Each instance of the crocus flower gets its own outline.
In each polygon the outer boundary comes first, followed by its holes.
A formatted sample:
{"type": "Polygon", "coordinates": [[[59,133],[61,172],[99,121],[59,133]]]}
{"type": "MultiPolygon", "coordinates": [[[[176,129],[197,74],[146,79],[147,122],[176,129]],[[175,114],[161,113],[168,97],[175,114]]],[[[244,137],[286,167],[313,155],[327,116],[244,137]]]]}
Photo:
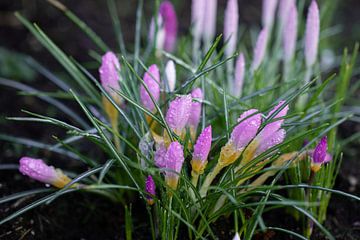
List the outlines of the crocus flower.
{"type": "Polygon", "coordinates": [[[167,85],[169,92],[173,92],[175,88],[176,82],[176,70],[174,62],[171,60],[169,60],[166,64],[165,68],[165,72],[167,83],[167,85]]]}
{"type": "Polygon", "coordinates": [[[114,93],[113,92],[112,88],[118,91],[120,87],[119,82],[120,78],[119,77],[120,64],[118,59],[114,53],[112,52],[106,52],[102,57],[102,61],[101,65],[99,69],[100,77],[101,84],[106,91],[110,94],[114,93]]]}
{"type": "MultiPolygon", "coordinates": [[[[193,140],[194,141],[195,140],[196,130],[200,121],[201,113],[202,103],[197,101],[193,101],[191,105],[191,110],[187,125],[190,127],[190,133],[193,140]]],[[[191,96],[192,98],[196,98],[198,100],[203,100],[203,94],[201,89],[200,88],[196,88],[191,92],[191,96]]]]}
{"type": "Polygon", "coordinates": [[[48,184],[50,184],[58,188],[62,188],[66,185],[72,180],[64,174],[60,169],[56,169],[52,166],[49,166],[45,164],[43,160],[39,159],[35,159],[30,157],[22,157],[20,160],[20,164],[19,171],[24,175],[26,175],[35,180],[48,184]]]}
{"type": "Polygon", "coordinates": [[[207,162],[208,155],[211,147],[212,133],[212,129],[210,124],[209,126],[205,128],[199,136],[194,147],[191,164],[192,166],[192,173],[199,175],[203,173],[208,161],[207,162]]]}
{"type": "Polygon", "coordinates": [[[175,141],[176,142],[171,142],[168,148],[167,152],[165,156],[165,168],[168,169],[165,173],[165,180],[168,186],[174,190],[177,188],[179,176],[178,174],[181,172],[182,166],[184,161],[183,148],[181,144],[175,141]]]}
{"type": "Polygon", "coordinates": [[[162,16],[165,33],[164,46],[164,50],[170,52],[174,51],[177,38],[177,31],[178,26],[176,13],[173,4],[169,1],[164,1],[160,4],[159,11],[160,15],[162,16]]]}
{"type": "Polygon", "coordinates": [[[214,37],[215,36],[216,28],[217,4],[217,0],[206,0],[205,9],[200,11],[204,11],[204,16],[202,20],[203,22],[203,39],[205,43],[210,43],[214,37]]]}
{"type": "Polygon", "coordinates": [[[311,168],[313,172],[316,172],[320,170],[322,164],[323,164],[331,160],[331,156],[329,157],[327,153],[327,138],[328,137],[324,136],[315,148],[313,152],[312,157],[311,168]]]}
{"type": "Polygon", "coordinates": [[[249,143],[253,139],[254,139],[259,128],[261,124],[261,115],[257,109],[250,109],[242,114],[238,120],[239,123],[233,130],[229,141],[221,150],[219,162],[222,166],[227,166],[234,162],[240,155],[244,149],[249,143]]]}
{"type": "Polygon", "coordinates": [[[319,39],[320,30],[320,26],[319,9],[317,4],[315,0],[313,0],[309,8],[307,17],[305,35],[305,58],[307,67],[311,67],[315,62],[317,55],[319,39]]]}
{"type": "Polygon", "coordinates": [[[154,200],[153,198],[156,194],[155,188],[156,189],[155,183],[151,175],[149,175],[146,180],[145,184],[145,188],[147,195],[147,202],[149,205],[153,205],[154,204],[154,200]]]}
{"type": "Polygon", "coordinates": [[[264,27],[268,27],[270,30],[273,24],[275,12],[277,5],[278,0],[263,0],[262,17],[263,28],[264,27]]]}
{"type": "Polygon", "coordinates": [[[240,234],[236,233],[233,239],[234,240],[241,240],[239,235],[240,234]]]}
{"type": "Polygon", "coordinates": [[[284,60],[287,62],[291,61],[294,55],[296,43],[297,33],[297,24],[298,15],[296,5],[294,2],[290,7],[286,22],[284,23],[283,36],[282,34],[283,40],[284,56],[284,60]]]}
{"type": "Polygon", "coordinates": [[[244,55],[242,52],[237,59],[235,68],[235,72],[233,88],[233,95],[236,97],[240,97],[242,92],[243,85],[245,73],[245,60],[244,55]]]}
{"type": "Polygon", "coordinates": [[[227,41],[227,45],[225,49],[225,55],[229,57],[230,56],[235,52],[237,39],[238,30],[239,18],[238,9],[238,5],[237,0],[228,0],[227,5],[225,10],[224,25],[224,40],[227,41]]]}
{"type": "Polygon", "coordinates": [[[280,0],[279,5],[279,17],[281,26],[284,26],[288,18],[288,15],[292,5],[296,5],[296,1],[294,0],[280,0]]]}
{"type": "Polygon", "coordinates": [[[258,69],[262,62],[264,58],[266,51],[267,44],[268,38],[268,30],[267,28],[263,28],[259,34],[259,36],[258,36],[254,50],[254,58],[252,64],[252,68],[251,66],[252,71],[256,71],[258,69]]]}
{"type": "Polygon", "coordinates": [[[165,168],[166,164],[165,163],[165,157],[167,150],[167,149],[164,143],[161,143],[156,145],[156,151],[154,155],[154,157],[155,165],[160,168],[165,168]]]}
{"type": "Polygon", "coordinates": [[[169,126],[176,134],[180,136],[184,133],[184,129],[189,119],[192,105],[192,99],[190,93],[189,95],[185,95],[177,98],[171,102],[170,103],[166,116],[166,121],[169,126]]]}
{"type": "MultiPolygon", "coordinates": [[[[144,76],[143,80],[154,100],[156,103],[159,99],[160,95],[160,75],[159,70],[156,64],[154,64],[149,67],[148,71],[144,74],[144,76]]],[[[143,85],[141,85],[140,90],[140,99],[144,107],[153,112],[156,111],[155,106],[149,94],[143,85]]]]}
{"type": "Polygon", "coordinates": [[[206,4],[205,0],[192,0],[192,4],[191,11],[192,9],[191,20],[193,25],[192,32],[194,39],[195,42],[197,42],[197,46],[198,46],[203,32],[203,28],[204,20],[203,22],[205,11],[204,11],[206,4]]]}
{"type": "Polygon", "coordinates": [[[159,14],[156,19],[156,24],[154,18],[151,20],[149,34],[149,40],[152,44],[156,40],[155,44],[155,48],[159,50],[161,50],[164,48],[165,36],[165,31],[164,27],[163,20],[162,16],[159,14]],[[156,26],[157,26],[157,28],[156,37],[155,35],[156,26]]]}

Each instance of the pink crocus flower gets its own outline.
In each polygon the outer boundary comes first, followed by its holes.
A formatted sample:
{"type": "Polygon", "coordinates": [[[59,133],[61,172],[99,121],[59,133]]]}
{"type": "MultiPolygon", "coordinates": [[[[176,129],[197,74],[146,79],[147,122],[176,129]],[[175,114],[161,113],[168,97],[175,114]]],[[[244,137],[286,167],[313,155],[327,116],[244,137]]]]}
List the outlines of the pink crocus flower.
{"type": "Polygon", "coordinates": [[[56,169],[52,166],[50,166],[46,165],[42,159],[36,159],[29,157],[23,157],[19,160],[20,164],[19,171],[24,175],[26,175],[35,180],[48,184],[50,184],[58,188],[62,188],[72,180],[65,175],[63,173],[60,169],[56,169]]]}
{"type": "Polygon", "coordinates": [[[306,22],[305,39],[305,58],[307,67],[310,67],[315,63],[317,55],[319,40],[320,28],[320,24],[319,9],[317,4],[315,0],[313,0],[309,8],[306,22]]]}
{"type": "Polygon", "coordinates": [[[196,99],[199,101],[193,101],[191,105],[191,110],[187,125],[190,127],[190,132],[192,136],[193,140],[194,140],[196,132],[196,130],[200,121],[201,114],[202,104],[201,102],[197,102],[203,100],[203,93],[201,89],[199,88],[195,88],[191,93],[191,97],[196,99]]]}
{"type": "Polygon", "coordinates": [[[192,166],[192,171],[197,174],[202,174],[207,164],[208,155],[210,151],[212,138],[212,129],[210,124],[209,126],[205,128],[199,136],[194,146],[194,150],[193,152],[191,164],[192,166]]]}
{"type": "Polygon", "coordinates": [[[165,180],[169,187],[173,189],[174,190],[176,189],[178,184],[179,174],[181,171],[184,160],[183,149],[182,145],[179,142],[175,141],[176,142],[171,142],[168,148],[167,152],[165,156],[165,167],[167,170],[165,173],[165,180]]]}
{"type": "Polygon", "coordinates": [[[153,198],[156,194],[156,186],[154,181],[151,175],[149,175],[146,180],[145,184],[145,188],[147,195],[147,202],[149,205],[153,205],[154,204],[154,200],[153,198]]]}
{"type": "Polygon", "coordinates": [[[288,15],[292,5],[295,5],[296,7],[296,0],[280,0],[279,5],[279,17],[281,26],[284,26],[288,18],[288,15]]]}
{"type": "Polygon", "coordinates": [[[170,103],[168,110],[165,117],[166,121],[169,126],[176,134],[180,136],[184,133],[184,129],[187,123],[190,116],[192,104],[192,99],[190,93],[189,95],[185,95],[178,97],[170,103]]]}
{"type": "Polygon", "coordinates": [[[164,143],[159,143],[161,144],[157,144],[156,149],[154,156],[155,165],[159,168],[165,168],[166,164],[165,163],[165,157],[167,150],[167,149],[164,143]]]}
{"type": "Polygon", "coordinates": [[[237,0],[228,0],[227,5],[225,10],[224,25],[224,41],[228,41],[225,50],[225,54],[228,58],[229,57],[235,52],[236,48],[237,37],[238,31],[239,18],[238,9],[238,5],[237,0]]]}
{"type": "Polygon", "coordinates": [[[263,28],[259,34],[259,36],[258,36],[254,50],[254,54],[253,58],[252,67],[251,66],[252,71],[256,71],[258,69],[262,62],[265,56],[267,46],[268,36],[268,30],[267,28],[263,28]]]}
{"type": "Polygon", "coordinates": [[[167,83],[167,85],[169,92],[173,92],[175,90],[176,80],[176,70],[174,62],[171,60],[169,60],[166,64],[165,68],[165,72],[167,83]]]}
{"type": "Polygon", "coordinates": [[[233,90],[233,95],[236,97],[240,97],[242,93],[243,83],[244,83],[245,69],[245,58],[243,53],[241,53],[237,59],[235,68],[235,72],[233,90]]]}
{"type": "Polygon", "coordinates": [[[102,62],[99,71],[101,84],[106,91],[110,94],[114,93],[112,89],[119,90],[120,88],[119,82],[120,78],[119,76],[120,64],[118,59],[114,53],[109,51],[105,53],[102,57],[102,62]]]}
{"type": "Polygon", "coordinates": [[[266,28],[271,29],[274,20],[275,12],[277,6],[278,0],[263,0],[262,17],[263,28],[264,27],[268,27],[266,28]]]}
{"type": "Polygon", "coordinates": [[[192,0],[192,4],[191,11],[192,9],[191,19],[193,26],[192,33],[195,41],[199,42],[203,33],[204,28],[203,27],[204,21],[203,21],[205,13],[204,9],[205,9],[206,4],[205,0],[192,0]]]}
{"type": "Polygon", "coordinates": [[[287,16],[287,19],[284,24],[283,35],[282,34],[283,40],[284,56],[284,60],[287,62],[291,61],[294,55],[296,45],[297,33],[297,29],[298,21],[297,23],[298,15],[296,5],[294,2],[290,7],[289,12],[287,16]]]}
{"type": "Polygon", "coordinates": [[[312,158],[311,167],[312,171],[316,172],[320,170],[322,164],[326,163],[330,161],[331,161],[331,154],[329,158],[329,154],[327,152],[327,148],[328,146],[327,142],[327,138],[328,137],[324,136],[317,145],[312,153],[312,158]]]}
{"type": "MultiPolygon", "coordinates": [[[[143,80],[154,100],[156,103],[159,99],[160,95],[160,75],[159,70],[156,64],[154,64],[149,67],[148,71],[144,74],[144,76],[143,80]]],[[[143,85],[141,85],[140,88],[140,99],[144,107],[153,112],[156,110],[153,102],[149,94],[143,85]]]]}
{"type": "Polygon", "coordinates": [[[173,4],[169,1],[164,1],[160,4],[159,11],[159,12],[162,17],[164,26],[165,34],[164,46],[164,50],[169,52],[173,52],[175,48],[177,37],[178,26],[176,13],[173,4]]]}
{"type": "Polygon", "coordinates": [[[204,16],[202,20],[203,22],[203,39],[205,43],[210,43],[213,39],[215,35],[216,29],[217,6],[217,0],[206,0],[205,8],[204,12],[204,16]]]}

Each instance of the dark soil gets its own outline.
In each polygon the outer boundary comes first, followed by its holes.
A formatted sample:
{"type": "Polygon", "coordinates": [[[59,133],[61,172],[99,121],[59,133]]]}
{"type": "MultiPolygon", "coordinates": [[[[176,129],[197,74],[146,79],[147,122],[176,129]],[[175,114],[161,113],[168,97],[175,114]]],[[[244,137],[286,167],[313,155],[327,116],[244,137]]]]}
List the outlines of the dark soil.
{"type": "MultiPolygon", "coordinates": [[[[124,239],[124,214],[123,207],[100,196],[87,193],[72,193],[61,197],[49,205],[43,205],[5,224],[0,227],[0,240],[25,239],[51,239],[55,240],[66,239],[124,239]]],[[[95,47],[81,32],[60,13],[43,1],[22,1],[0,1],[0,45],[9,49],[29,54],[54,71],[62,71],[61,67],[39,44],[30,33],[19,24],[11,13],[16,10],[24,10],[25,15],[32,20],[36,20],[55,42],[79,61],[89,61],[87,50],[95,47]]],[[[0,133],[36,139],[42,142],[54,143],[52,135],[63,137],[64,133],[59,129],[36,124],[22,124],[5,122],[4,116],[23,116],[19,109],[25,109],[44,114],[52,114],[56,111],[40,101],[30,97],[18,96],[14,90],[0,86],[1,91],[0,98],[0,133]]],[[[328,217],[325,225],[334,235],[336,239],[345,240],[360,239],[360,204],[350,199],[337,195],[333,195],[328,210],[328,217]]],[[[107,17],[107,8],[103,1],[68,1],[63,2],[81,18],[85,20],[111,47],[115,47],[116,43],[112,33],[110,18],[107,17]]],[[[87,170],[78,162],[69,160],[47,151],[37,151],[24,147],[0,141],[0,164],[12,164],[17,163],[19,156],[26,154],[52,159],[56,159],[56,165],[79,172],[87,170]]],[[[360,189],[358,185],[360,178],[359,145],[351,145],[346,148],[345,156],[335,188],[355,195],[360,196],[360,189]]],[[[7,195],[31,189],[44,187],[35,181],[30,181],[15,170],[0,170],[0,198],[7,195]]],[[[143,203],[138,201],[133,203],[134,229],[133,239],[150,239],[150,235],[143,203]]],[[[359,22],[358,12],[359,6],[359,1],[352,0],[346,2],[339,12],[346,26],[344,30],[347,36],[357,34],[351,28],[359,22]]],[[[129,4],[133,1],[119,1],[122,6],[119,10],[122,22],[129,33],[124,35],[127,42],[133,42],[135,4],[129,4]]],[[[271,225],[292,229],[297,232],[302,231],[293,227],[299,224],[284,211],[277,210],[267,214],[264,218],[271,221],[271,225]]],[[[20,200],[0,205],[0,219],[34,201],[37,197],[30,196],[20,200]]],[[[222,220],[220,224],[214,225],[214,231],[223,239],[231,239],[234,233],[228,231],[228,227],[233,225],[231,218],[222,220]]],[[[260,1],[255,1],[248,6],[241,0],[244,9],[240,16],[244,22],[250,22],[257,18],[255,8],[260,1]]],[[[340,135],[344,138],[355,132],[360,131],[359,125],[347,122],[340,127],[340,135]]],[[[31,85],[43,90],[53,90],[54,86],[40,76],[36,76],[31,85]]],[[[270,231],[266,233],[259,233],[256,239],[291,239],[288,235],[284,235],[277,232],[270,231]]],[[[177,5],[179,10],[189,19],[189,12],[190,0],[177,5]]],[[[325,239],[316,228],[312,239],[325,239]]],[[[186,32],[190,20],[186,20],[181,26],[181,31],[186,32]]],[[[341,44],[354,43],[354,38],[341,39],[341,44]]],[[[53,115],[58,118],[71,122],[63,116],[53,115]]],[[[85,149],[91,149],[91,146],[80,146],[85,149]]],[[[146,8],[147,13],[151,12],[150,7],[146,8]]],[[[219,1],[223,9],[224,1],[219,1]]],[[[98,154],[95,150],[92,154],[98,154]]]]}

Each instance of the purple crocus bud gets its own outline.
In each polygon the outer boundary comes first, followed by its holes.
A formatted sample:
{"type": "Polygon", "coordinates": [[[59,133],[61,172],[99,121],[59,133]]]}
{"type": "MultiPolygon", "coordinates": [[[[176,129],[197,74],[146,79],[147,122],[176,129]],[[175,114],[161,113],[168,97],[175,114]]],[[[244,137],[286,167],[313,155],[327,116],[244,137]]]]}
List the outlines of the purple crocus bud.
{"type": "Polygon", "coordinates": [[[252,71],[254,71],[258,69],[262,62],[264,58],[266,51],[267,44],[268,38],[268,30],[267,28],[263,28],[259,34],[259,36],[258,36],[254,50],[254,58],[252,64],[252,68],[251,66],[252,71]]]}
{"type": "Polygon", "coordinates": [[[153,205],[154,204],[154,200],[153,198],[156,194],[155,188],[156,189],[155,183],[151,175],[149,175],[146,180],[145,184],[145,188],[147,195],[147,201],[149,205],[153,205]]]}
{"type": "Polygon", "coordinates": [[[309,8],[307,17],[305,35],[305,58],[307,67],[311,67],[315,62],[317,55],[319,41],[320,27],[319,9],[317,4],[315,0],[313,0],[309,8]]]}
{"type": "Polygon", "coordinates": [[[263,0],[262,17],[263,28],[264,27],[268,27],[270,30],[273,24],[275,12],[277,5],[278,0],[263,0]]]}
{"type": "Polygon", "coordinates": [[[243,149],[256,135],[257,131],[261,124],[261,115],[257,109],[250,109],[242,114],[238,120],[239,124],[232,130],[230,141],[231,140],[236,150],[239,151],[243,149]]]}
{"type": "Polygon", "coordinates": [[[165,163],[165,158],[167,150],[167,149],[164,143],[161,143],[156,145],[156,151],[154,155],[154,157],[155,165],[159,168],[165,168],[166,164],[165,163]]]}
{"type": "Polygon", "coordinates": [[[192,12],[191,19],[193,26],[192,33],[195,41],[199,42],[200,40],[204,29],[203,28],[204,20],[203,22],[205,12],[204,10],[206,5],[205,2],[205,0],[192,0],[192,6],[191,8],[192,12]]]}
{"type": "Polygon", "coordinates": [[[178,97],[170,103],[166,116],[166,121],[169,126],[177,135],[181,136],[190,116],[191,109],[192,105],[192,99],[190,94],[188,95],[184,95],[180,97],[178,97]]]}
{"type": "Polygon", "coordinates": [[[282,26],[284,26],[288,18],[288,16],[290,9],[292,5],[296,5],[296,1],[294,0],[280,0],[279,5],[279,17],[281,25],[282,26]]]}
{"type": "Polygon", "coordinates": [[[286,134],[286,131],[283,129],[279,129],[279,130],[275,132],[271,135],[264,137],[260,141],[255,153],[255,157],[269,149],[283,142],[285,138],[286,134]]]}
{"type": "Polygon", "coordinates": [[[176,70],[174,62],[171,60],[169,60],[166,64],[165,69],[165,73],[167,81],[167,85],[169,92],[173,92],[175,88],[176,82],[176,70]]]}
{"type": "Polygon", "coordinates": [[[195,145],[194,144],[194,149],[192,157],[191,166],[192,164],[192,171],[196,174],[202,174],[207,164],[207,160],[209,152],[210,152],[212,136],[212,129],[210,124],[209,126],[204,129],[198,138],[195,145]]]}
{"type": "Polygon", "coordinates": [[[22,157],[20,160],[20,164],[19,171],[24,175],[26,175],[35,180],[48,184],[50,184],[58,188],[62,188],[72,180],[65,175],[63,173],[60,169],[56,169],[52,166],[49,166],[45,164],[43,160],[40,159],[36,159],[28,157],[22,157]]]}
{"type": "Polygon", "coordinates": [[[235,52],[237,39],[238,30],[239,18],[238,9],[238,5],[237,0],[228,0],[227,5],[225,10],[224,25],[224,40],[227,41],[227,45],[225,49],[225,55],[228,57],[232,55],[235,52]]]}
{"type": "Polygon", "coordinates": [[[173,4],[169,1],[163,1],[160,5],[159,9],[159,13],[161,14],[164,24],[165,35],[164,46],[164,50],[170,52],[174,51],[177,38],[177,30],[178,26],[176,13],[173,4]]]}
{"type": "Polygon", "coordinates": [[[239,235],[240,234],[236,233],[233,239],[234,240],[241,240],[239,235]]]}
{"type": "Polygon", "coordinates": [[[112,88],[118,90],[120,89],[119,80],[120,80],[119,76],[120,64],[118,59],[114,53],[112,52],[106,52],[102,57],[102,61],[101,65],[99,69],[100,77],[101,84],[106,91],[111,94],[114,91],[110,89],[112,88]]]}
{"type": "Polygon", "coordinates": [[[316,172],[320,170],[321,165],[325,163],[327,159],[328,160],[329,160],[327,157],[327,138],[328,137],[324,136],[315,148],[312,157],[312,162],[311,167],[312,171],[316,172]]]}
{"type": "Polygon", "coordinates": [[[203,24],[203,39],[205,43],[210,43],[214,37],[215,36],[216,28],[217,5],[217,0],[207,0],[205,6],[205,11],[203,10],[200,11],[204,11],[203,24]]]}
{"type": "Polygon", "coordinates": [[[201,102],[197,102],[200,100],[200,101],[203,100],[203,93],[201,89],[199,88],[195,88],[191,93],[191,97],[197,99],[198,101],[193,101],[191,105],[191,110],[190,115],[188,121],[188,125],[190,128],[190,132],[192,136],[193,140],[195,140],[196,130],[200,121],[202,104],[201,102]]]}
{"type": "Polygon", "coordinates": [[[242,52],[237,59],[235,69],[235,79],[233,87],[233,95],[238,98],[239,97],[241,96],[243,85],[245,73],[245,60],[244,55],[242,52]]]}
{"type": "MultiPolygon", "coordinates": [[[[259,132],[258,138],[267,139],[281,128],[282,123],[283,125],[284,119],[278,119],[280,120],[273,121],[269,123],[264,127],[260,133],[259,132]]],[[[271,119],[276,119],[285,117],[289,109],[288,105],[284,106],[285,102],[286,101],[280,101],[278,105],[273,108],[269,113],[266,118],[269,119],[270,116],[273,115],[274,112],[281,108],[283,108],[271,119]]]]}
{"type": "Polygon", "coordinates": [[[165,167],[169,170],[165,172],[165,180],[169,187],[175,190],[177,188],[179,176],[177,175],[181,172],[182,166],[184,161],[183,148],[181,144],[175,141],[176,142],[171,142],[168,148],[165,158],[165,167]]]}
{"type": "MultiPolygon", "coordinates": [[[[144,74],[144,76],[143,80],[154,100],[156,103],[159,99],[160,95],[160,75],[159,70],[156,64],[154,64],[149,67],[148,71],[144,74]]],[[[143,85],[141,85],[140,90],[140,99],[144,107],[153,112],[156,110],[153,102],[149,94],[143,85]]]]}
{"type": "Polygon", "coordinates": [[[297,23],[298,16],[297,9],[295,3],[293,3],[290,7],[290,11],[284,26],[283,33],[283,38],[284,56],[284,60],[287,62],[291,61],[294,55],[296,45],[297,33],[297,27],[298,21],[297,23]]]}

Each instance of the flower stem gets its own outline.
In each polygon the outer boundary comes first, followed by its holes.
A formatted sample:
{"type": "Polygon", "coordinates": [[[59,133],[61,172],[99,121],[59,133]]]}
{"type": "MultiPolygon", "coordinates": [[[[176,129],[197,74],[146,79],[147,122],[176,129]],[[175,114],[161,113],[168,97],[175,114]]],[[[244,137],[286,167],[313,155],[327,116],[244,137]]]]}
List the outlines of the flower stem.
{"type": "Polygon", "coordinates": [[[200,195],[201,197],[205,197],[207,193],[208,189],[212,182],[220,171],[222,170],[223,166],[223,165],[218,162],[216,166],[214,168],[207,176],[200,190],[200,195]]]}

